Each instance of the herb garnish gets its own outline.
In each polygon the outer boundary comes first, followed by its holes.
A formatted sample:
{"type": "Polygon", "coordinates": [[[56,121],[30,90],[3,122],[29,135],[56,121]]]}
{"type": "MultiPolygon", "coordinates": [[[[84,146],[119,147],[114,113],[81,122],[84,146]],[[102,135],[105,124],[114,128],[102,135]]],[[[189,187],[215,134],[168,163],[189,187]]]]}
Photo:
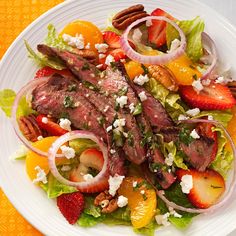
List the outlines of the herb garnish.
{"type": "Polygon", "coordinates": [[[97,118],[99,125],[103,127],[104,123],[105,125],[105,121],[106,121],[104,116],[101,116],[97,118]]]}
{"type": "Polygon", "coordinates": [[[128,88],[127,86],[122,87],[124,88],[119,89],[118,94],[118,96],[123,96],[127,94],[128,88]]]}
{"type": "Polygon", "coordinates": [[[144,74],[148,74],[149,72],[148,68],[142,64],[141,65],[142,69],[144,70],[144,74]]]}
{"type": "Polygon", "coordinates": [[[76,91],[77,87],[77,84],[72,84],[68,85],[67,91],[72,92],[72,91],[76,91]]]}
{"type": "Polygon", "coordinates": [[[195,140],[190,136],[190,130],[186,128],[182,128],[179,134],[179,138],[181,142],[187,145],[188,145],[195,140]]]}
{"type": "Polygon", "coordinates": [[[70,96],[65,96],[63,103],[64,107],[67,108],[74,108],[75,107],[74,104],[73,98],[70,96]]]}
{"type": "Polygon", "coordinates": [[[133,114],[134,116],[137,115],[141,114],[142,112],[142,104],[140,103],[138,103],[135,107],[133,114]]]}
{"type": "Polygon", "coordinates": [[[129,130],[127,140],[128,140],[128,144],[129,146],[133,146],[134,144],[134,139],[133,135],[129,130]]]}
{"type": "Polygon", "coordinates": [[[91,69],[90,68],[89,64],[86,62],[85,62],[81,69],[83,71],[91,69]]]}

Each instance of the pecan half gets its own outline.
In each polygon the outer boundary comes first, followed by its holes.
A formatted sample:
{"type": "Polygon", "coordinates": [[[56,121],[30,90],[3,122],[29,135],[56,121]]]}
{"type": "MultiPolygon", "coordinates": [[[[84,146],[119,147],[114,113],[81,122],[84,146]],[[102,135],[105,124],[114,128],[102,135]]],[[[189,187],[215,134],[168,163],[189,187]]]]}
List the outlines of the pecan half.
{"type": "Polygon", "coordinates": [[[36,117],[33,115],[31,114],[27,116],[21,116],[18,120],[19,127],[24,136],[30,141],[34,142],[38,140],[38,137],[43,135],[41,130],[38,125],[36,121],[36,117]]]}
{"type": "Polygon", "coordinates": [[[129,25],[135,21],[144,17],[148,16],[148,15],[145,10],[144,12],[144,6],[141,4],[137,4],[139,5],[135,5],[121,11],[115,15],[112,21],[112,25],[117,29],[122,30],[126,29],[129,25]]]}
{"type": "Polygon", "coordinates": [[[95,198],[94,203],[95,206],[101,206],[102,210],[101,209],[102,213],[110,213],[116,210],[118,207],[117,203],[118,199],[109,194],[107,190],[103,192],[102,192],[95,198]]]}
{"type": "Polygon", "coordinates": [[[91,63],[93,64],[97,63],[98,59],[97,53],[92,50],[88,49],[74,49],[74,53],[82,57],[87,60],[91,63]]]}
{"type": "Polygon", "coordinates": [[[150,76],[154,78],[158,81],[165,87],[169,90],[172,91],[176,91],[178,90],[178,86],[176,82],[175,77],[171,71],[165,66],[157,65],[150,65],[152,66],[148,66],[148,72],[150,76]]]}

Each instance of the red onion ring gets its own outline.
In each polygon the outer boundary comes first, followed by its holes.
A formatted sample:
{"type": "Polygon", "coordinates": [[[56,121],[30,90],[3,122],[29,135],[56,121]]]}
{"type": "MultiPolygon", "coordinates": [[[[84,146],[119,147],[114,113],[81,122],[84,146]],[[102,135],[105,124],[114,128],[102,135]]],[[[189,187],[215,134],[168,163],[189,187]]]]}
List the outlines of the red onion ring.
{"type": "MultiPolygon", "coordinates": [[[[41,156],[47,157],[47,152],[44,152],[33,146],[32,145],[25,137],[20,130],[19,127],[17,120],[17,109],[20,101],[22,97],[23,96],[33,90],[35,87],[45,83],[48,82],[48,81],[50,77],[45,77],[35,80],[36,79],[32,80],[29,82],[23,87],[21,89],[16,95],[16,97],[14,101],[11,113],[11,121],[16,134],[18,137],[24,144],[27,148],[41,156]]],[[[63,155],[61,154],[57,154],[57,157],[63,157],[63,155]]]]}
{"type": "Polygon", "coordinates": [[[52,173],[57,180],[66,185],[76,187],[81,191],[82,191],[90,187],[96,186],[104,177],[107,177],[108,171],[108,152],[106,147],[103,142],[99,139],[92,133],[88,131],[79,130],[75,130],[67,133],[61,136],[53,143],[48,152],[48,156],[49,166],[52,173]],[[55,160],[56,154],[61,145],[69,141],[77,138],[88,139],[89,139],[95,142],[99,147],[103,155],[104,161],[103,167],[99,174],[94,177],[93,181],[83,182],[76,182],[70,181],[63,177],[59,172],[57,168],[55,160]]]}
{"type": "Polygon", "coordinates": [[[185,50],[186,44],[186,38],[183,32],[177,24],[171,20],[163,16],[148,16],[137,20],[130,25],[128,27],[121,37],[120,41],[121,45],[121,47],[125,52],[128,57],[135,61],[137,61],[144,64],[164,64],[172,60],[177,58],[183,54],[185,50]],[[168,54],[164,54],[156,56],[149,56],[143,55],[135,51],[130,45],[128,39],[128,35],[131,29],[136,26],[142,22],[146,21],[149,20],[160,20],[165,21],[173,26],[179,33],[181,39],[180,44],[180,45],[177,49],[172,52],[168,54]]]}
{"type": "Polygon", "coordinates": [[[212,60],[210,65],[204,73],[201,78],[201,80],[207,79],[210,76],[216,65],[217,59],[217,53],[216,46],[214,42],[211,38],[207,33],[203,32],[202,34],[202,38],[203,48],[208,52],[211,59],[212,60]]]}
{"type": "Polygon", "coordinates": [[[207,123],[211,123],[223,129],[225,134],[229,141],[232,149],[233,150],[234,160],[233,176],[229,187],[225,194],[224,193],[225,196],[216,204],[207,209],[201,209],[187,208],[170,201],[164,196],[164,192],[163,190],[159,191],[157,189],[157,195],[169,206],[181,211],[183,211],[191,213],[205,213],[212,212],[220,208],[226,204],[230,199],[233,195],[234,191],[234,188],[236,184],[236,148],[234,143],[231,137],[228,132],[221,123],[218,122],[213,120],[197,119],[190,119],[192,120],[187,120],[181,121],[179,122],[186,123],[200,123],[198,122],[207,123]]]}

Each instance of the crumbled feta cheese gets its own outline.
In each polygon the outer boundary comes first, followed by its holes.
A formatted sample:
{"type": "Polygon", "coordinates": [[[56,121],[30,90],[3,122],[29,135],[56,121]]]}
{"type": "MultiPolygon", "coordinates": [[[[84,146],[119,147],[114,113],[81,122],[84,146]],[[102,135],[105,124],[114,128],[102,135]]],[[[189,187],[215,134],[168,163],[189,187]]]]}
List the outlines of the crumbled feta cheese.
{"type": "Polygon", "coordinates": [[[106,55],[101,53],[100,55],[99,53],[99,59],[105,58],[106,56],[106,55]]]}
{"type": "Polygon", "coordinates": [[[149,78],[147,74],[143,75],[140,75],[135,77],[133,81],[135,81],[133,82],[141,86],[145,84],[144,83],[148,82],[149,80],[149,78]]]}
{"type": "Polygon", "coordinates": [[[62,154],[64,154],[67,159],[70,159],[75,157],[75,150],[72,148],[64,145],[60,147],[60,148],[62,152],[62,154]]]}
{"type": "Polygon", "coordinates": [[[45,171],[38,166],[36,166],[35,169],[37,171],[37,175],[35,176],[37,176],[33,181],[33,183],[37,183],[42,182],[45,184],[48,182],[47,179],[45,171]]]}
{"type": "Polygon", "coordinates": [[[133,113],[135,109],[134,103],[132,103],[129,105],[130,113],[133,113]]]}
{"type": "Polygon", "coordinates": [[[119,105],[121,108],[125,107],[123,106],[127,104],[128,98],[127,96],[120,96],[122,97],[118,97],[117,96],[116,101],[119,105]]]}
{"type": "Polygon", "coordinates": [[[120,207],[121,208],[127,205],[128,203],[128,198],[127,198],[122,195],[121,194],[118,198],[117,204],[119,208],[120,207]]]}
{"type": "Polygon", "coordinates": [[[97,49],[98,53],[106,53],[107,50],[109,46],[110,45],[103,43],[99,44],[95,44],[95,48],[97,49]]]}
{"type": "Polygon", "coordinates": [[[93,180],[94,177],[90,174],[87,174],[83,175],[83,178],[86,182],[89,181],[93,180]]]}
{"type": "Polygon", "coordinates": [[[107,112],[109,108],[108,104],[104,109],[104,110],[102,111],[107,112]]]}
{"type": "Polygon", "coordinates": [[[132,185],[133,185],[133,188],[137,187],[137,183],[138,185],[137,181],[134,181],[132,185]]]}
{"type": "Polygon", "coordinates": [[[181,215],[175,211],[172,207],[167,208],[169,209],[170,215],[172,215],[177,218],[182,218],[182,215],[181,215]]]}
{"type": "Polygon", "coordinates": [[[116,192],[119,188],[122,182],[125,177],[126,176],[121,176],[117,174],[116,173],[114,177],[110,176],[108,181],[109,183],[109,194],[112,194],[110,195],[115,196],[116,192]]]}
{"type": "Polygon", "coordinates": [[[110,153],[112,154],[116,153],[116,150],[112,149],[110,149],[110,153]]]}
{"type": "Polygon", "coordinates": [[[148,27],[152,26],[152,21],[151,20],[147,20],[146,23],[147,28],[148,27]]]}
{"type": "Polygon", "coordinates": [[[204,79],[206,80],[202,80],[202,85],[206,86],[210,85],[211,81],[210,79],[204,79]]]}
{"type": "Polygon", "coordinates": [[[186,175],[188,174],[182,176],[180,185],[183,193],[189,194],[191,189],[193,188],[193,182],[192,175],[186,175]]]}
{"type": "Polygon", "coordinates": [[[168,166],[172,166],[173,165],[174,157],[172,153],[169,153],[167,158],[165,158],[165,162],[168,166]]]}
{"type": "Polygon", "coordinates": [[[142,34],[141,30],[138,28],[136,28],[133,32],[133,33],[132,37],[135,42],[140,43],[141,42],[142,34]]]}
{"type": "Polygon", "coordinates": [[[48,118],[47,117],[43,117],[42,119],[42,123],[47,124],[48,122],[48,118]]]}
{"type": "Polygon", "coordinates": [[[138,94],[138,95],[141,101],[142,102],[146,100],[147,98],[146,93],[145,95],[145,91],[143,91],[138,94]]]}
{"type": "Polygon", "coordinates": [[[203,90],[204,87],[203,86],[200,79],[193,81],[192,85],[195,91],[198,93],[202,90],[203,90]]]}
{"type": "Polygon", "coordinates": [[[124,132],[123,133],[124,137],[127,138],[128,138],[128,133],[124,132]]]}
{"type": "Polygon", "coordinates": [[[171,43],[170,49],[166,52],[169,53],[170,53],[174,51],[179,47],[181,43],[180,40],[176,39],[174,39],[171,43]]]}
{"type": "Polygon", "coordinates": [[[223,76],[218,77],[215,81],[215,83],[224,84],[227,82],[223,76]]]}
{"type": "Polygon", "coordinates": [[[62,36],[64,41],[68,43],[68,45],[76,47],[79,49],[84,49],[84,38],[82,34],[76,34],[76,36],[74,37],[67,34],[63,34],[63,36],[62,36]]]}
{"type": "Polygon", "coordinates": [[[112,126],[108,126],[106,129],[107,132],[110,132],[112,130],[112,126]]]}
{"type": "Polygon", "coordinates": [[[212,115],[209,115],[208,118],[208,120],[213,120],[214,119],[212,115]]]}
{"type": "Polygon", "coordinates": [[[141,190],[140,192],[143,196],[145,194],[145,190],[141,190]]]}
{"type": "Polygon", "coordinates": [[[170,225],[170,221],[169,223],[168,218],[170,214],[168,213],[167,213],[163,215],[157,215],[156,214],[155,219],[158,225],[161,225],[165,226],[165,227],[170,225]]]}
{"type": "Polygon", "coordinates": [[[200,113],[200,109],[198,108],[193,108],[195,109],[191,109],[185,112],[188,114],[188,115],[193,117],[194,116],[198,115],[200,113]]]}
{"type": "Polygon", "coordinates": [[[66,171],[70,171],[71,169],[72,168],[68,165],[64,165],[61,167],[61,171],[66,172],[66,171]]]}
{"type": "Polygon", "coordinates": [[[113,125],[115,128],[120,127],[121,127],[125,126],[126,122],[125,118],[119,118],[121,119],[116,119],[113,124],[113,125]]]}
{"type": "Polygon", "coordinates": [[[61,118],[60,121],[59,126],[60,124],[60,127],[68,131],[71,131],[71,121],[65,118],[61,118]]]}
{"type": "Polygon", "coordinates": [[[90,43],[86,43],[88,44],[85,46],[85,49],[90,49],[90,43]]]}
{"type": "Polygon", "coordinates": [[[190,118],[182,114],[180,114],[178,118],[179,121],[186,120],[190,118]]]}
{"type": "Polygon", "coordinates": [[[99,69],[103,67],[103,64],[99,64],[95,66],[98,68],[99,69]]]}
{"type": "Polygon", "coordinates": [[[38,142],[39,141],[43,139],[43,135],[42,137],[41,135],[37,137],[38,142]]]}
{"type": "Polygon", "coordinates": [[[106,58],[105,63],[106,65],[110,66],[111,62],[114,62],[115,61],[113,56],[112,55],[108,55],[106,58]]]}
{"type": "Polygon", "coordinates": [[[195,139],[199,139],[200,137],[196,131],[197,130],[193,129],[190,134],[191,137],[195,139]]]}

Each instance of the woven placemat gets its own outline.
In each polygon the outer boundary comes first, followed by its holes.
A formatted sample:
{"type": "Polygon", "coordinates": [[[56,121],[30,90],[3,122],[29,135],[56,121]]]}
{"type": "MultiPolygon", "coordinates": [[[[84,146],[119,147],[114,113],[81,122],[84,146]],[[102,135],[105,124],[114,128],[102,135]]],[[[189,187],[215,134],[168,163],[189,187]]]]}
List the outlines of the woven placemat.
{"type": "MultiPolygon", "coordinates": [[[[10,45],[23,29],[39,16],[51,8],[60,3],[64,0],[0,0],[0,58],[2,57],[7,49],[10,45]]],[[[0,236],[41,236],[42,234],[27,222],[17,211],[9,201],[1,189],[0,190],[0,236]]]]}

